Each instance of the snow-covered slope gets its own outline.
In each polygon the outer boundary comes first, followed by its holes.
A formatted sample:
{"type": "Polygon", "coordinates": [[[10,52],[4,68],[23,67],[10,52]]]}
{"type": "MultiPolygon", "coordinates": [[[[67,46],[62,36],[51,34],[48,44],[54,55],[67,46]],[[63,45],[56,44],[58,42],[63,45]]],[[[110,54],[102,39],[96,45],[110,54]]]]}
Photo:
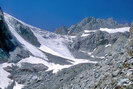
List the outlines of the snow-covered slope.
{"type": "MultiPolygon", "coordinates": [[[[83,63],[92,63],[94,64],[98,62],[99,61],[94,60],[92,61],[91,62],[89,58],[97,59],[96,58],[104,59],[106,57],[99,57],[95,56],[94,58],[93,52],[99,47],[96,45],[93,46],[94,43],[98,43],[99,41],[100,40],[104,40],[103,35],[107,34],[104,31],[108,32],[107,36],[110,33],[124,32],[129,31],[129,27],[126,27],[114,29],[102,28],[98,30],[84,30],[82,34],[80,34],[79,38],[81,41],[81,42],[77,39],[77,43],[75,42],[76,47],[75,46],[74,51],[77,50],[74,56],[74,53],[69,47],[70,46],[69,43],[74,42],[73,38],[75,39],[78,38],[78,36],[66,36],[58,35],[54,33],[43,30],[39,28],[34,27],[23,22],[13,17],[8,14],[4,13],[5,19],[6,22],[12,35],[16,38],[17,42],[20,43],[20,47],[21,47],[27,51],[30,53],[28,53],[29,57],[25,58],[23,58],[16,63],[12,63],[15,65],[21,68],[22,67],[22,63],[38,64],[42,64],[46,66],[47,68],[46,72],[47,71],[49,71],[53,70],[53,73],[56,73],[61,70],[65,68],[68,68],[75,65],[83,63]],[[28,31],[34,34],[26,33],[32,35],[33,37],[37,39],[37,40],[40,45],[36,46],[28,41],[32,39],[29,37],[25,38],[22,34],[19,33],[21,28],[22,31],[29,30],[31,31],[28,31]],[[91,44],[94,49],[92,53],[87,50],[87,47],[89,50],[89,44],[90,46],[91,44]],[[79,46],[83,46],[81,47],[81,54],[77,53],[80,49],[78,49],[79,46]],[[84,55],[87,56],[83,58],[79,58],[76,56],[75,55],[84,56],[84,55]],[[98,31],[101,30],[103,33],[96,33],[98,31]],[[64,63],[61,64],[61,63],[55,61],[63,61],[64,63]],[[88,37],[91,36],[89,40],[88,39],[83,39],[87,37],[88,37]],[[95,33],[94,35],[92,35],[90,34],[95,33]],[[93,39],[96,38],[97,36],[97,39],[93,39]],[[101,37],[101,39],[98,38],[101,37]],[[93,41],[97,40],[96,41],[96,42],[93,41]],[[84,50],[82,50],[82,49],[86,49],[84,50]],[[55,60],[54,61],[50,61],[53,60],[55,60]],[[89,42],[90,39],[91,41],[89,42]]],[[[13,81],[8,78],[8,77],[10,74],[4,70],[4,67],[11,66],[11,65],[7,63],[4,63],[0,64],[0,84],[0,88],[4,89],[13,81]],[[5,75],[3,76],[1,76],[1,75],[5,75]]],[[[15,80],[15,84],[14,89],[21,89],[24,85],[18,84],[15,80]]],[[[103,44],[104,48],[105,49],[112,46],[113,45],[109,43],[105,44],[107,43],[103,44]]],[[[99,49],[99,50],[103,51],[102,48],[100,50],[101,45],[100,44],[99,49]]],[[[98,51],[95,53],[101,53],[97,50],[96,51],[98,51]]]]}
{"type": "MultiPolygon", "coordinates": [[[[22,45],[23,47],[29,51],[32,55],[30,55],[30,57],[23,59],[19,62],[19,64],[23,62],[26,62],[34,64],[39,64],[39,63],[43,64],[48,67],[48,70],[53,70],[53,72],[58,72],[56,71],[60,70],[64,68],[67,68],[71,66],[76,65],[80,63],[83,63],[92,62],[85,59],[76,59],[72,54],[68,48],[67,45],[67,44],[72,41],[71,40],[68,36],[64,36],[58,35],[54,33],[43,30],[40,29],[24,23],[24,22],[21,21],[13,17],[8,14],[5,13],[5,20],[7,23],[11,32],[22,45]],[[27,28],[31,28],[26,30],[31,30],[34,34],[37,39],[41,45],[38,47],[37,47],[34,45],[33,45],[27,41],[20,35],[19,34],[17,31],[18,29],[14,27],[20,26],[22,26],[18,24],[20,23],[23,24],[23,25],[29,27],[27,28]],[[70,65],[59,65],[61,64],[50,63],[48,57],[44,54],[46,53],[63,58],[67,59],[66,61],[70,60],[69,62],[73,63],[70,65]],[[18,22],[17,24],[15,23],[14,25],[14,20],[18,22]]],[[[91,63],[95,63],[97,62],[93,62],[91,63]]]]}
{"type": "MultiPolygon", "coordinates": [[[[89,62],[91,63],[91,61],[89,61],[85,59],[76,59],[71,53],[67,46],[67,43],[71,42],[71,39],[69,37],[65,36],[58,35],[54,33],[53,33],[43,30],[40,29],[27,24],[13,17],[8,14],[4,13],[5,20],[13,37],[15,37],[15,38],[22,47],[29,52],[29,57],[21,59],[18,63],[14,63],[12,64],[19,66],[17,67],[21,67],[21,63],[25,63],[25,62],[33,64],[42,64],[49,68],[46,70],[49,71],[53,70],[53,73],[57,73],[59,70],[73,66],[81,63],[85,63],[89,62]],[[22,26],[26,26],[28,29],[25,30],[30,30],[32,31],[34,35],[37,39],[40,44],[40,46],[39,47],[34,45],[30,43],[21,36],[18,32],[20,31],[18,30],[24,27],[22,26]],[[66,60],[66,62],[68,62],[71,64],[65,64],[63,65],[56,63],[48,61],[50,60],[46,53],[53,55],[56,58],[60,57],[63,60],[67,59],[66,60]]],[[[0,88],[4,89],[8,87],[9,85],[9,84],[13,83],[13,80],[11,80],[7,77],[11,74],[4,70],[4,68],[11,65],[7,63],[4,63],[0,64],[0,88]]],[[[24,85],[19,84],[15,81],[14,89],[21,89],[24,85]]],[[[94,62],[92,62],[92,63],[96,63],[94,62]]],[[[58,60],[57,58],[56,60],[58,60]]]]}

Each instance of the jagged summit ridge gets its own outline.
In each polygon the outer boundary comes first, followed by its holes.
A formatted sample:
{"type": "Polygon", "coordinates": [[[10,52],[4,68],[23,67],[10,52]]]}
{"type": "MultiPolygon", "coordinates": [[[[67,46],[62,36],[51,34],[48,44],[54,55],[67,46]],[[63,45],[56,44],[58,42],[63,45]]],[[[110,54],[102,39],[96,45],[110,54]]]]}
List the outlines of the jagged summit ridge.
{"type": "MultiPolygon", "coordinates": [[[[68,36],[69,35],[79,34],[78,33],[84,30],[96,30],[97,28],[97,30],[101,28],[107,28],[112,29],[124,27],[128,27],[128,24],[120,24],[116,21],[112,19],[114,18],[103,19],[91,17],[88,17],[84,19],[80,22],[76,24],[71,26],[66,30],[66,28],[65,31],[67,31],[68,36]]],[[[55,31],[59,33],[56,34],[62,34],[62,30],[64,30],[63,28],[60,28],[55,31]]]]}

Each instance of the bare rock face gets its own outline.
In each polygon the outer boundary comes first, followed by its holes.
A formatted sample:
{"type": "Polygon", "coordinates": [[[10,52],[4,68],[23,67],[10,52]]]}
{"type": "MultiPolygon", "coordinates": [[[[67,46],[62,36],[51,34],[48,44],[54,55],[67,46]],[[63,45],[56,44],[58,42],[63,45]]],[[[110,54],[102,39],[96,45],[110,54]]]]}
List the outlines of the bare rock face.
{"type": "Polygon", "coordinates": [[[57,29],[56,29],[55,33],[63,35],[67,35],[68,31],[68,27],[64,26],[61,27],[57,29]]]}
{"type": "Polygon", "coordinates": [[[73,25],[66,29],[67,28],[62,28],[62,27],[56,30],[56,33],[61,34],[76,35],[81,32],[85,30],[94,30],[102,28],[115,28],[126,27],[129,25],[127,23],[123,24],[121,24],[116,21],[112,18],[105,19],[90,17],[88,17],[82,20],[82,21],[78,23],[73,25]]]}
{"type": "Polygon", "coordinates": [[[127,51],[129,55],[129,56],[133,57],[133,22],[130,29],[130,37],[129,42],[127,46],[127,51]]]}

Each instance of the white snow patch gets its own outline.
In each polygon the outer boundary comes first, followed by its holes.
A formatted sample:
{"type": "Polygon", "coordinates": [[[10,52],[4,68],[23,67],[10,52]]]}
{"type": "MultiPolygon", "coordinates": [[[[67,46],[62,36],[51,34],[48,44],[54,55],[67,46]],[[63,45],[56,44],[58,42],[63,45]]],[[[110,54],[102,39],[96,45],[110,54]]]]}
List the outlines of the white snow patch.
{"type": "MultiPolygon", "coordinates": [[[[102,56],[97,56],[93,55],[93,52],[88,52],[87,54],[93,58],[97,58],[104,59],[106,57],[102,56]]],[[[96,50],[95,48],[94,50],[96,50]]]]}
{"type": "Polygon", "coordinates": [[[96,32],[98,30],[84,30],[85,33],[96,32]]]}
{"type": "Polygon", "coordinates": [[[106,45],[104,46],[106,47],[110,47],[112,45],[110,44],[106,45]]]}
{"type": "Polygon", "coordinates": [[[90,35],[91,32],[96,32],[96,30],[84,30],[84,32],[81,36],[81,37],[85,37],[90,35]]]}
{"type": "Polygon", "coordinates": [[[84,33],[80,36],[83,37],[85,37],[91,35],[88,33],[84,33]]]}
{"type": "Polygon", "coordinates": [[[93,52],[89,52],[86,54],[92,55],[93,52]]]}
{"type": "Polygon", "coordinates": [[[97,49],[96,47],[93,51],[93,52],[97,50],[97,49]]]}
{"type": "Polygon", "coordinates": [[[104,28],[100,28],[101,31],[105,31],[109,33],[113,33],[122,32],[122,33],[127,31],[128,33],[130,28],[131,27],[124,27],[120,28],[112,29],[104,28]]]}
{"type": "Polygon", "coordinates": [[[16,82],[15,83],[15,87],[14,85],[13,89],[22,89],[24,86],[25,85],[19,84],[16,82]]]}
{"type": "Polygon", "coordinates": [[[71,39],[72,37],[72,39],[77,37],[75,36],[70,36],[71,39]]]}
{"type": "Polygon", "coordinates": [[[102,56],[96,56],[96,58],[104,59],[106,57],[102,56]]]}
{"type": "Polygon", "coordinates": [[[11,66],[11,63],[3,63],[1,64],[0,65],[0,88],[4,89],[7,88],[10,83],[12,83],[12,80],[11,80],[7,77],[11,74],[7,72],[2,68],[8,67],[6,66],[11,66]]]}
{"type": "Polygon", "coordinates": [[[93,58],[95,58],[95,56],[93,55],[89,55],[93,58]]]}
{"type": "Polygon", "coordinates": [[[93,52],[90,52],[82,51],[80,52],[87,53],[90,57],[95,58],[95,56],[91,54],[93,54],[93,52]]]}
{"type": "Polygon", "coordinates": [[[99,56],[89,55],[93,58],[97,58],[104,59],[106,57],[102,56],[99,56]]]}

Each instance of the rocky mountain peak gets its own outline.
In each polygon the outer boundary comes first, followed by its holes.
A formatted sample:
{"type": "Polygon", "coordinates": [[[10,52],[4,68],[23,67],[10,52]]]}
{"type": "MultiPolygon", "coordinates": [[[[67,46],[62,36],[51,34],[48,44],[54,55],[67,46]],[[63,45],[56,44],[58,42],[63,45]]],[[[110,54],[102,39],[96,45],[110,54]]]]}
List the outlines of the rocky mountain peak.
{"type": "Polygon", "coordinates": [[[95,20],[97,19],[93,17],[86,17],[88,18],[84,18],[80,23],[85,23],[85,24],[95,20]]]}
{"type": "MultiPolygon", "coordinates": [[[[102,19],[100,18],[88,17],[84,19],[80,22],[76,24],[71,26],[67,29],[65,29],[67,32],[69,32],[65,34],[71,35],[75,35],[82,31],[87,30],[97,30],[101,28],[108,28],[112,29],[117,28],[126,27],[129,25],[127,24],[121,24],[116,21],[112,18],[102,19]]],[[[62,34],[63,31],[61,30],[65,30],[63,29],[57,29],[56,32],[58,34],[62,34]]]]}
{"type": "Polygon", "coordinates": [[[56,29],[55,33],[59,34],[64,35],[68,33],[68,27],[67,26],[63,26],[61,27],[57,29],[56,29]]]}
{"type": "Polygon", "coordinates": [[[120,24],[116,21],[111,18],[105,19],[90,17],[84,19],[80,22],[68,28],[68,27],[64,26],[58,29],[56,33],[58,34],[43,30],[27,24],[13,17],[6,13],[3,13],[1,9],[0,16],[1,20],[0,21],[0,76],[0,89],[132,89],[133,87],[133,70],[132,72],[133,66],[133,23],[131,27],[125,27],[126,25],[120,24]],[[76,36],[67,36],[70,35],[76,34],[76,36]],[[108,28],[116,28],[118,29],[106,29],[108,28]],[[97,30],[101,28],[104,30],[97,30]],[[3,62],[4,58],[7,60],[3,62]],[[129,28],[130,30],[130,36],[129,33],[129,28]],[[120,28],[118,27],[123,27],[125,28],[120,28]],[[108,32],[107,30],[112,30],[108,32]],[[127,45],[127,49],[125,48],[127,45]],[[64,35],[57,35],[62,34],[64,35]]]}

